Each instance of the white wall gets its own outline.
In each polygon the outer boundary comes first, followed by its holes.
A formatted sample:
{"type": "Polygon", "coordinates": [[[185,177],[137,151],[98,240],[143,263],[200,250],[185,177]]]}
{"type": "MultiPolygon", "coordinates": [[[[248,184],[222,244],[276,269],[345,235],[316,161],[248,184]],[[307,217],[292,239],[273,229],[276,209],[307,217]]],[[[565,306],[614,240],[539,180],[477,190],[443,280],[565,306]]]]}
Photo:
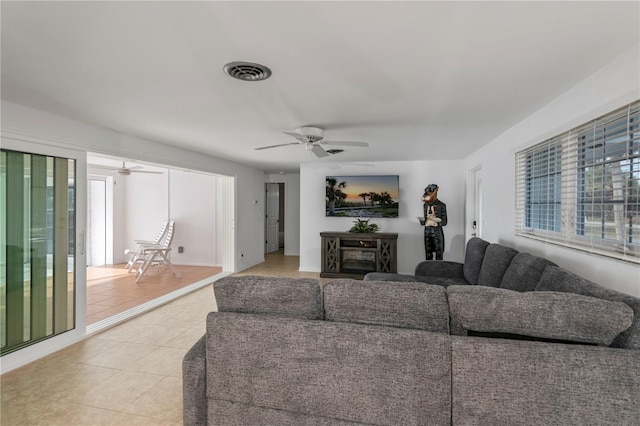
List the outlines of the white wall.
{"type": "MultiPolygon", "coordinates": [[[[236,270],[242,270],[264,261],[264,247],[263,243],[264,225],[262,218],[264,175],[263,171],[239,164],[153,141],[117,132],[97,126],[62,117],[14,103],[2,100],[1,116],[3,136],[22,138],[52,145],[119,157],[136,159],[158,164],[163,164],[180,169],[194,170],[235,177],[235,196],[236,214],[233,225],[236,236],[236,270]],[[254,200],[258,200],[258,205],[254,204],[254,200]]],[[[119,226],[126,226],[127,218],[115,216],[114,221],[114,230],[119,226]]],[[[114,247],[114,251],[122,251],[125,247],[114,247]]]]}
{"type": "Polygon", "coordinates": [[[484,203],[486,220],[483,236],[487,241],[503,243],[533,254],[547,257],[566,269],[607,287],[640,297],[640,266],[634,264],[540,242],[523,237],[514,237],[515,221],[515,152],[530,146],[640,98],[640,77],[639,56],[640,46],[636,46],[617,58],[609,64],[510,129],[483,148],[469,156],[465,161],[465,168],[470,169],[479,164],[483,165],[485,196],[484,203]]]}
{"type": "MultiPolygon", "coordinates": [[[[445,239],[445,247],[444,260],[462,261],[464,245],[464,201],[465,175],[462,163],[455,161],[413,161],[409,162],[380,162],[370,163],[366,166],[345,163],[336,168],[336,164],[328,163],[301,164],[300,188],[300,270],[317,272],[321,271],[321,246],[320,231],[347,231],[353,224],[354,218],[325,217],[325,176],[372,175],[399,175],[400,192],[399,218],[374,218],[370,221],[379,225],[382,232],[398,233],[398,271],[402,273],[413,273],[416,264],[425,258],[423,238],[423,229],[416,218],[423,215],[423,205],[421,198],[425,187],[429,184],[434,183],[439,185],[439,199],[447,204],[448,224],[444,229],[445,239]]],[[[416,153],[416,156],[429,156],[425,153],[416,153]]]]}
{"type": "MultiPolygon", "coordinates": [[[[118,176],[115,192],[122,192],[123,204],[114,206],[114,210],[122,209],[124,213],[124,226],[115,229],[114,240],[130,249],[135,249],[136,245],[134,240],[152,240],[157,234],[161,224],[168,219],[168,192],[167,171],[165,168],[163,174],[132,174],[128,176],[118,176]]],[[[128,261],[129,257],[124,255],[124,250],[114,252],[114,261],[120,263],[128,261]]]]}
{"type": "Polygon", "coordinates": [[[285,204],[284,219],[284,254],[288,256],[300,256],[300,217],[301,213],[300,192],[300,174],[294,173],[292,174],[271,174],[267,176],[267,183],[284,183],[284,200],[285,204]]]}
{"type": "Polygon", "coordinates": [[[220,266],[220,262],[216,257],[216,240],[217,236],[215,232],[216,218],[216,177],[202,174],[174,170],[170,170],[170,185],[169,216],[171,220],[175,220],[176,231],[171,254],[173,263],[181,265],[212,266],[220,266]],[[178,252],[179,245],[185,249],[183,253],[178,252]]]}

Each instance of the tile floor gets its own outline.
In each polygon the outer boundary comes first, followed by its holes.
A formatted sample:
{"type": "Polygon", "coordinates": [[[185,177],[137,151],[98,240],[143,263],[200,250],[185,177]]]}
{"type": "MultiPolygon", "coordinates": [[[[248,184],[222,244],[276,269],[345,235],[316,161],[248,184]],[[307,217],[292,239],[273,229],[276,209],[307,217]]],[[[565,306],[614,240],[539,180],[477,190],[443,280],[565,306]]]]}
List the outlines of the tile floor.
{"type": "MultiPolygon", "coordinates": [[[[211,286],[206,286],[181,298],[86,339],[72,346],[8,373],[0,376],[0,425],[178,425],[182,424],[182,394],[181,361],[185,353],[204,333],[207,313],[217,308],[211,286]]],[[[319,277],[317,273],[298,272],[299,257],[267,254],[266,262],[239,273],[272,276],[319,277]]]]}

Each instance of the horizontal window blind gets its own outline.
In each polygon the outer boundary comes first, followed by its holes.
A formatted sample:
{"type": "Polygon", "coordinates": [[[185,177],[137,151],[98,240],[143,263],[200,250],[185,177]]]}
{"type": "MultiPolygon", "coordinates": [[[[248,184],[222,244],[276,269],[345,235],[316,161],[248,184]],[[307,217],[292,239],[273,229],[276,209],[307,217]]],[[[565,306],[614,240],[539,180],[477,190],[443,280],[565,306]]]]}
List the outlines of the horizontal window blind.
{"type": "Polygon", "coordinates": [[[522,151],[516,153],[516,234],[539,239],[553,243],[640,263],[640,100],[522,151]]]}

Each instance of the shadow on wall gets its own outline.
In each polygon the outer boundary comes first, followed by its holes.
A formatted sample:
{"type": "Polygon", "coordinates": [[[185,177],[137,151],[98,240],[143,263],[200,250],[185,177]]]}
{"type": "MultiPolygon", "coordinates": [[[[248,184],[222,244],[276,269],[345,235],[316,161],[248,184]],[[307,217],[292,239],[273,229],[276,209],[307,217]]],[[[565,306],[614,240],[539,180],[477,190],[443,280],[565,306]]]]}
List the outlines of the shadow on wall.
{"type": "Polygon", "coordinates": [[[450,247],[446,248],[444,256],[444,260],[463,262],[464,258],[465,242],[465,236],[462,234],[458,234],[453,236],[451,240],[450,247]],[[461,258],[450,258],[452,253],[456,254],[461,258]]]}

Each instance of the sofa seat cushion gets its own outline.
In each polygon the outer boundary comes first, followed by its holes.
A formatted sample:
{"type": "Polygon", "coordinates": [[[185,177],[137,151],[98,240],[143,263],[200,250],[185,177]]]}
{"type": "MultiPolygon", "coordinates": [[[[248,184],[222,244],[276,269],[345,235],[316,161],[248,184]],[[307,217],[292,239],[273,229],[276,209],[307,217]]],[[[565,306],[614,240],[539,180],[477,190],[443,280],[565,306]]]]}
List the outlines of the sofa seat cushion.
{"type": "Polygon", "coordinates": [[[608,346],[616,336],[631,325],[633,318],[632,308],[621,302],[615,302],[591,297],[559,292],[520,292],[504,289],[475,286],[452,286],[447,289],[452,322],[460,324],[464,329],[479,332],[502,333],[573,342],[589,343],[608,346]]]}
{"type": "Polygon", "coordinates": [[[559,267],[552,266],[546,268],[535,291],[545,291],[566,292],[595,297],[607,300],[621,302],[626,304],[634,310],[634,317],[632,325],[618,336],[610,346],[631,349],[640,349],[640,299],[629,295],[605,288],[593,282],[579,276],[559,267]]]}
{"type": "Polygon", "coordinates": [[[214,282],[214,292],[219,312],[258,313],[309,319],[323,319],[322,292],[320,281],[316,279],[251,276],[229,276],[214,282]]]}
{"type": "Polygon", "coordinates": [[[556,264],[544,258],[535,256],[528,253],[518,253],[512,260],[504,275],[499,288],[503,288],[522,292],[535,290],[536,287],[543,273],[547,266],[556,266],[556,264]]]}
{"type": "Polygon", "coordinates": [[[338,279],[331,281],[324,286],[324,299],[325,319],[331,321],[349,322],[365,324],[371,324],[404,328],[411,328],[443,333],[449,333],[449,315],[445,289],[441,286],[436,286],[413,282],[362,281],[350,279],[338,279]]]}

